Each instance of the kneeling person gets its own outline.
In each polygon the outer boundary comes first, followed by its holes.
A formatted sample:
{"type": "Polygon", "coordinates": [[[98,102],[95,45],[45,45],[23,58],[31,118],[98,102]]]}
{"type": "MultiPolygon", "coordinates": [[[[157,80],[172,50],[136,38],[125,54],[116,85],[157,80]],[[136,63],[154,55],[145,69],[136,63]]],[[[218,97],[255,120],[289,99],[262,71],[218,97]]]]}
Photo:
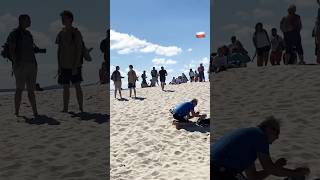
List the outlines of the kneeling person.
{"type": "Polygon", "coordinates": [[[198,100],[197,99],[193,99],[193,100],[189,102],[185,102],[176,106],[171,112],[173,114],[173,118],[179,122],[189,122],[189,118],[190,119],[194,117],[200,117],[200,113],[198,112],[194,112],[194,107],[196,107],[198,102],[198,100]],[[190,115],[191,113],[191,117],[190,115]]]}

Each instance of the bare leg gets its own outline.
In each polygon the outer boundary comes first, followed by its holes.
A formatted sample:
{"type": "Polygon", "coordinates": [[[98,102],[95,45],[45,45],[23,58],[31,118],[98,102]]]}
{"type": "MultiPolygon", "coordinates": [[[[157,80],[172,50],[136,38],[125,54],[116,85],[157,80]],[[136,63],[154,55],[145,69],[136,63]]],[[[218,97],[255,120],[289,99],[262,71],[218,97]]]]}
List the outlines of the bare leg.
{"type": "Polygon", "coordinates": [[[304,58],[303,54],[299,54],[300,64],[305,64],[304,59],[304,58]]]}
{"type": "Polygon", "coordinates": [[[259,67],[263,66],[263,57],[259,56],[257,56],[257,66],[259,67]]]}
{"type": "Polygon", "coordinates": [[[116,100],[116,95],[117,91],[115,88],[114,95],[114,96],[116,100]]]}
{"type": "Polygon", "coordinates": [[[136,89],[134,87],[133,91],[134,89],[134,95],[136,99],[136,89]]]}
{"type": "Polygon", "coordinates": [[[23,90],[19,89],[16,89],[15,96],[15,115],[18,116],[19,116],[19,111],[21,103],[22,95],[23,90]]]}
{"type": "Polygon", "coordinates": [[[131,97],[132,92],[132,88],[130,88],[130,96],[128,97],[131,97]]]}
{"type": "Polygon", "coordinates": [[[286,53],[285,56],[285,65],[288,65],[289,61],[291,57],[291,54],[290,53],[286,53]]]}
{"type": "Polygon", "coordinates": [[[63,108],[62,112],[68,112],[68,107],[70,95],[70,86],[68,85],[64,85],[63,88],[63,108]]]}
{"type": "Polygon", "coordinates": [[[266,52],[264,56],[265,66],[267,66],[269,57],[269,52],[266,52]]]}
{"type": "Polygon", "coordinates": [[[120,88],[119,91],[120,97],[122,100],[121,90],[120,88]]]}
{"type": "Polygon", "coordinates": [[[78,82],[76,85],[75,83],[75,87],[77,99],[79,107],[80,112],[83,112],[83,94],[81,86],[78,82]]]}
{"type": "Polygon", "coordinates": [[[32,109],[34,116],[38,116],[37,108],[36,104],[36,100],[34,91],[32,90],[28,90],[28,96],[32,109]]]}

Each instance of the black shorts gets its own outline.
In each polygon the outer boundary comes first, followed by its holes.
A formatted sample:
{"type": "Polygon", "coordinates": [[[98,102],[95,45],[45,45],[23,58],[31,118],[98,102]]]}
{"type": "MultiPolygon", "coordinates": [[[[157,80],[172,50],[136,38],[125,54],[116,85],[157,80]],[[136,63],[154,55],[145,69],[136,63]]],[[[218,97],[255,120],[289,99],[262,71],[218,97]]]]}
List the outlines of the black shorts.
{"type": "MultiPolygon", "coordinates": [[[[229,171],[227,170],[223,172],[221,172],[219,168],[214,167],[211,165],[210,168],[211,168],[210,173],[211,171],[211,179],[218,180],[249,180],[241,173],[237,173],[233,171],[229,171]]],[[[212,164],[214,163],[210,162],[210,164],[212,164]]]]}
{"type": "Polygon", "coordinates": [[[180,122],[187,122],[189,121],[184,118],[184,117],[177,114],[173,114],[173,118],[179,121],[180,122]]]}
{"type": "Polygon", "coordinates": [[[263,56],[263,54],[269,52],[271,48],[270,46],[265,46],[261,48],[257,48],[256,50],[257,54],[257,56],[263,56]]]}
{"type": "Polygon", "coordinates": [[[72,75],[72,69],[66,69],[62,68],[60,74],[58,78],[58,84],[65,85],[70,85],[70,83],[74,84],[81,83],[83,81],[82,74],[82,68],[80,67],[77,68],[77,73],[74,75],[72,75]]]}
{"type": "Polygon", "coordinates": [[[301,36],[299,32],[292,31],[284,33],[285,49],[287,54],[292,54],[295,49],[296,51],[299,55],[303,55],[304,54],[301,41],[301,36]]]}
{"type": "Polygon", "coordinates": [[[136,84],[134,83],[128,83],[128,88],[130,89],[131,88],[135,88],[136,86],[136,84]]]}
{"type": "Polygon", "coordinates": [[[165,82],[166,80],[166,78],[165,77],[161,77],[160,75],[160,82],[165,82]]]}

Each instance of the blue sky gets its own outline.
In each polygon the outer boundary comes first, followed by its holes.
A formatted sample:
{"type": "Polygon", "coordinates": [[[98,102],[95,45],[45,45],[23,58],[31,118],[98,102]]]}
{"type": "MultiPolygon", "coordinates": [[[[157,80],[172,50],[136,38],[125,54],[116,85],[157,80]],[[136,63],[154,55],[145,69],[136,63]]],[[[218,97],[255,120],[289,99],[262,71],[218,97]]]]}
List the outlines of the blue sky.
{"type": "MultiPolygon", "coordinates": [[[[88,47],[93,47],[94,49],[92,53],[93,62],[89,63],[85,62],[83,70],[84,78],[84,83],[98,82],[98,69],[100,68],[103,56],[99,49],[99,43],[105,36],[108,18],[107,5],[106,1],[96,0],[89,1],[85,0],[59,0],[51,1],[29,0],[27,1],[15,0],[1,2],[0,17],[0,40],[1,46],[5,41],[7,36],[11,30],[17,26],[17,19],[20,14],[28,13],[31,16],[32,24],[29,29],[33,34],[36,43],[43,48],[47,48],[47,55],[37,55],[37,60],[39,65],[38,80],[42,86],[53,85],[57,84],[57,80],[53,78],[55,76],[57,68],[56,51],[56,46],[54,43],[56,36],[61,27],[61,24],[59,14],[64,10],[70,10],[73,12],[75,20],[74,21],[76,27],[78,27],[82,34],[85,42],[88,47]]],[[[14,78],[10,76],[11,68],[11,64],[6,62],[1,56],[0,59],[0,89],[15,87],[14,78]]]]}
{"type": "Polygon", "coordinates": [[[281,18],[287,14],[287,9],[290,4],[295,4],[297,7],[297,13],[301,16],[303,28],[301,33],[303,46],[305,53],[305,60],[309,63],[315,63],[314,50],[314,40],[311,36],[312,30],[314,26],[318,5],[316,4],[316,0],[244,0],[240,1],[232,0],[224,0],[222,1],[216,1],[214,9],[215,9],[213,21],[214,23],[213,37],[214,41],[213,46],[214,50],[218,46],[230,43],[230,38],[232,35],[236,35],[248,50],[252,58],[254,51],[252,40],[252,35],[254,31],[254,27],[257,22],[262,22],[269,33],[272,27],[278,28],[278,33],[283,36],[279,29],[281,18]]]}
{"type": "Polygon", "coordinates": [[[177,1],[161,0],[138,0],[134,1],[122,0],[111,0],[111,71],[115,66],[119,65],[123,74],[126,75],[129,63],[133,65],[137,72],[141,75],[142,71],[146,69],[148,78],[150,78],[150,71],[154,65],[159,71],[159,67],[164,66],[167,70],[169,74],[167,78],[169,83],[173,76],[179,75],[190,68],[196,68],[202,61],[207,69],[209,60],[210,46],[210,0],[183,0],[177,1]],[[206,32],[206,38],[198,39],[194,36],[196,32],[206,32]]]}

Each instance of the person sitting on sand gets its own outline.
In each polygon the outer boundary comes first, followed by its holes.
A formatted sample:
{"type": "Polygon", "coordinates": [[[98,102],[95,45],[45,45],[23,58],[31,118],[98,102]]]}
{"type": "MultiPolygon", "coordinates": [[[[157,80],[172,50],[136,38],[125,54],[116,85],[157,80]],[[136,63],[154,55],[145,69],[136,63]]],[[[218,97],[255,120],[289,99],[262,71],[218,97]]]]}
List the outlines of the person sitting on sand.
{"type": "Polygon", "coordinates": [[[173,114],[173,118],[179,122],[191,122],[188,120],[194,117],[200,117],[200,113],[198,112],[194,112],[194,108],[197,106],[198,102],[198,100],[197,99],[193,99],[189,102],[185,102],[177,105],[174,109],[173,109],[169,111],[173,114]]]}
{"type": "Polygon", "coordinates": [[[175,85],[173,84],[176,84],[176,78],[174,76],[172,80],[169,84],[175,85]]]}
{"type": "Polygon", "coordinates": [[[247,179],[251,180],[256,179],[264,179],[271,175],[282,177],[305,177],[310,171],[308,168],[300,167],[293,170],[284,167],[286,164],[286,159],[281,158],[273,162],[269,151],[269,145],[279,138],[280,130],[280,124],[279,120],[272,116],[270,116],[256,127],[244,128],[237,130],[226,135],[211,145],[211,156],[210,161],[212,178],[216,180],[230,180],[247,179]],[[259,159],[262,166],[263,170],[257,172],[255,164],[256,159],[259,159]],[[247,178],[241,173],[245,171],[247,178]]]}
{"type": "Polygon", "coordinates": [[[226,54],[225,49],[224,47],[219,47],[217,51],[217,55],[215,57],[211,57],[213,58],[212,61],[213,71],[216,73],[223,71],[225,71],[227,68],[227,58],[226,54]]]}
{"type": "Polygon", "coordinates": [[[229,53],[231,54],[233,53],[248,54],[247,49],[246,51],[242,44],[239,40],[237,40],[236,36],[232,36],[231,39],[231,43],[228,47],[229,53]]]}

